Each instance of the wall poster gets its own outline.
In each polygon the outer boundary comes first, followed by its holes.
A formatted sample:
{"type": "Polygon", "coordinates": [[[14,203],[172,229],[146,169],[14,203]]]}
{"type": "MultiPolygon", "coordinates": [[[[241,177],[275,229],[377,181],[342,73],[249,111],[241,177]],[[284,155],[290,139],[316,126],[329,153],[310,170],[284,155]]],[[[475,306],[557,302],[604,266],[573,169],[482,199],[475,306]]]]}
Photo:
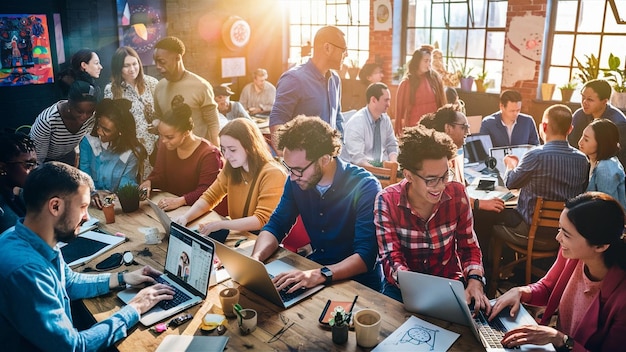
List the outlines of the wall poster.
{"type": "Polygon", "coordinates": [[[139,55],[143,65],[154,65],[153,54],[154,45],[165,35],[164,5],[162,0],[158,1],[150,0],[116,0],[117,7],[118,27],[118,34],[120,46],[129,46],[136,50],[139,55]]]}
{"type": "Polygon", "coordinates": [[[47,20],[46,14],[0,14],[0,86],[18,86],[23,85],[52,83],[54,78],[47,20]]]}

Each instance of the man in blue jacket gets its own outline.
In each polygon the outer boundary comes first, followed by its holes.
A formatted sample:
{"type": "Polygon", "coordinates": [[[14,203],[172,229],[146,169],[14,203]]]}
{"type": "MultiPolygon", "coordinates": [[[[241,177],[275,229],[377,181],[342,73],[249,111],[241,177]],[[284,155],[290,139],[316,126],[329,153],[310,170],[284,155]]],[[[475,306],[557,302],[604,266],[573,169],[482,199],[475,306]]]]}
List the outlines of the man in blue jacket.
{"type": "Polygon", "coordinates": [[[519,92],[510,90],[506,90],[500,94],[500,111],[484,118],[481,123],[480,134],[486,134],[490,136],[492,141],[493,147],[500,147],[529,144],[532,145],[539,145],[539,139],[536,124],[532,116],[520,113],[522,102],[522,98],[519,92]]]}

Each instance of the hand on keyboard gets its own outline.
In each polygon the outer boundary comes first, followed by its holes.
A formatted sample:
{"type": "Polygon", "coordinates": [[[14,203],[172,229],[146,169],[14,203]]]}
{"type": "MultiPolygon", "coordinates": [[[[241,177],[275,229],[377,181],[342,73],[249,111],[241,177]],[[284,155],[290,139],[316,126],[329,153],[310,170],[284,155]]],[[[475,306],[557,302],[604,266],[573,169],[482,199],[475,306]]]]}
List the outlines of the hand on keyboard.
{"type": "Polygon", "coordinates": [[[171,300],[174,296],[174,290],[170,286],[162,284],[156,284],[145,288],[138,292],[138,293],[128,304],[132,306],[141,314],[145,313],[153,307],[158,303],[165,300],[171,300]]]}
{"type": "Polygon", "coordinates": [[[325,281],[321,276],[319,268],[313,270],[303,271],[295,270],[288,272],[282,273],[273,278],[273,281],[278,290],[287,290],[286,293],[292,293],[298,290],[305,288],[313,287],[317,285],[321,284],[325,281]]]}

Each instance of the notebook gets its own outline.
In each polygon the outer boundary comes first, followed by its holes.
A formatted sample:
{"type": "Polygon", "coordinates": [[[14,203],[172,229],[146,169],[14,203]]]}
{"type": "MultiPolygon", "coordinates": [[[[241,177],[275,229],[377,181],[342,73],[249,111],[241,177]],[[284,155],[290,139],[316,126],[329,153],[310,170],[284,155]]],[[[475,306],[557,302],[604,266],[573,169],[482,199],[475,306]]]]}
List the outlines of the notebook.
{"type": "MultiPolygon", "coordinates": [[[[145,326],[151,325],[170,317],[204,300],[207,294],[212,268],[215,249],[212,241],[176,223],[171,223],[170,236],[168,244],[164,274],[157,278],[158,283],[162,281],[173,287],[177,292],[177,298],[180,291],[183,298],[173,300],[178,302],[174,307],[165,307],[158,305],[142,315],[140,321],[145,326]]],[[[136,295],[140,288],[129,288],[118,293],[118,297],[126,304],[136,295]]],[[[173,302],[162,301],[161,304],[170,304],[173,302]]]]}
{"type": "Polygon", "coordinates": [[[281,260],[275,260],[267,264],[258,261],[238,251],[216,241],[214,241],[216,252],[226,270],[227,270],[232,279],[236,281],[243,286],[270,301],[280,307],[287,308],[323,289],[324,285],[319,285],[311,288],[300,290],[288,295],[278,291],[271,279],[273,277],[278,274],[296,269],[295,267],[281,260]]]}
{"type": "MultiPolygon", "coordinates": [[[[514,351],[514,349],[504,349],[500,343],[503,333],[509,330],[522,325],[538,325],[533,317],[520,305],[520,310],[515,318],[511,318],[508,309],[503,310],[489,325],[486,321],[484,315],[473,317],[469,307],[466,302],[463,284],[459,281],[421,273],[408,271],[398,271],[398,277],[405,308],[408,311],[426,315],[451,322],[469,326],[476,337],[489,352],[496,351],[514,351]],[[494,324],[498,331],[493,331],[494,324]]],[[[515,350],[528,351],[554,351],[552,344],[542,345],[525,345],[515,350]]],[[[491,304],[496,301],[492,299],[491,304]]]]}

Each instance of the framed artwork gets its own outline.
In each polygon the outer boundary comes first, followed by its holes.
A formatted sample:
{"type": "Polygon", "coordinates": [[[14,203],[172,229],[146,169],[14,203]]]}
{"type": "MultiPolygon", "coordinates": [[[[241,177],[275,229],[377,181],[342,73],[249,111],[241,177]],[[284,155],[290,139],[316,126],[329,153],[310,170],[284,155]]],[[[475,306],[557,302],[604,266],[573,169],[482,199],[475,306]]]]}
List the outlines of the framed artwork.
{"type": "Polygon", "coordinates": [[[129,46],[136,50],[139,55],[144,66],[150,65],[154,65],[153,56],[154,45],[165,35],[164,5],[162,0],[157,1],[151,0],[116,0],[118,21],[118,33],[120,46],[129,46]]]}
{"type": "Polygon", "coordinates": [[[0,14],[0,86],[17,86],[22,85],[52,83],[54,79],[47,19],[46,15],[40,14],[0,14]]]}

